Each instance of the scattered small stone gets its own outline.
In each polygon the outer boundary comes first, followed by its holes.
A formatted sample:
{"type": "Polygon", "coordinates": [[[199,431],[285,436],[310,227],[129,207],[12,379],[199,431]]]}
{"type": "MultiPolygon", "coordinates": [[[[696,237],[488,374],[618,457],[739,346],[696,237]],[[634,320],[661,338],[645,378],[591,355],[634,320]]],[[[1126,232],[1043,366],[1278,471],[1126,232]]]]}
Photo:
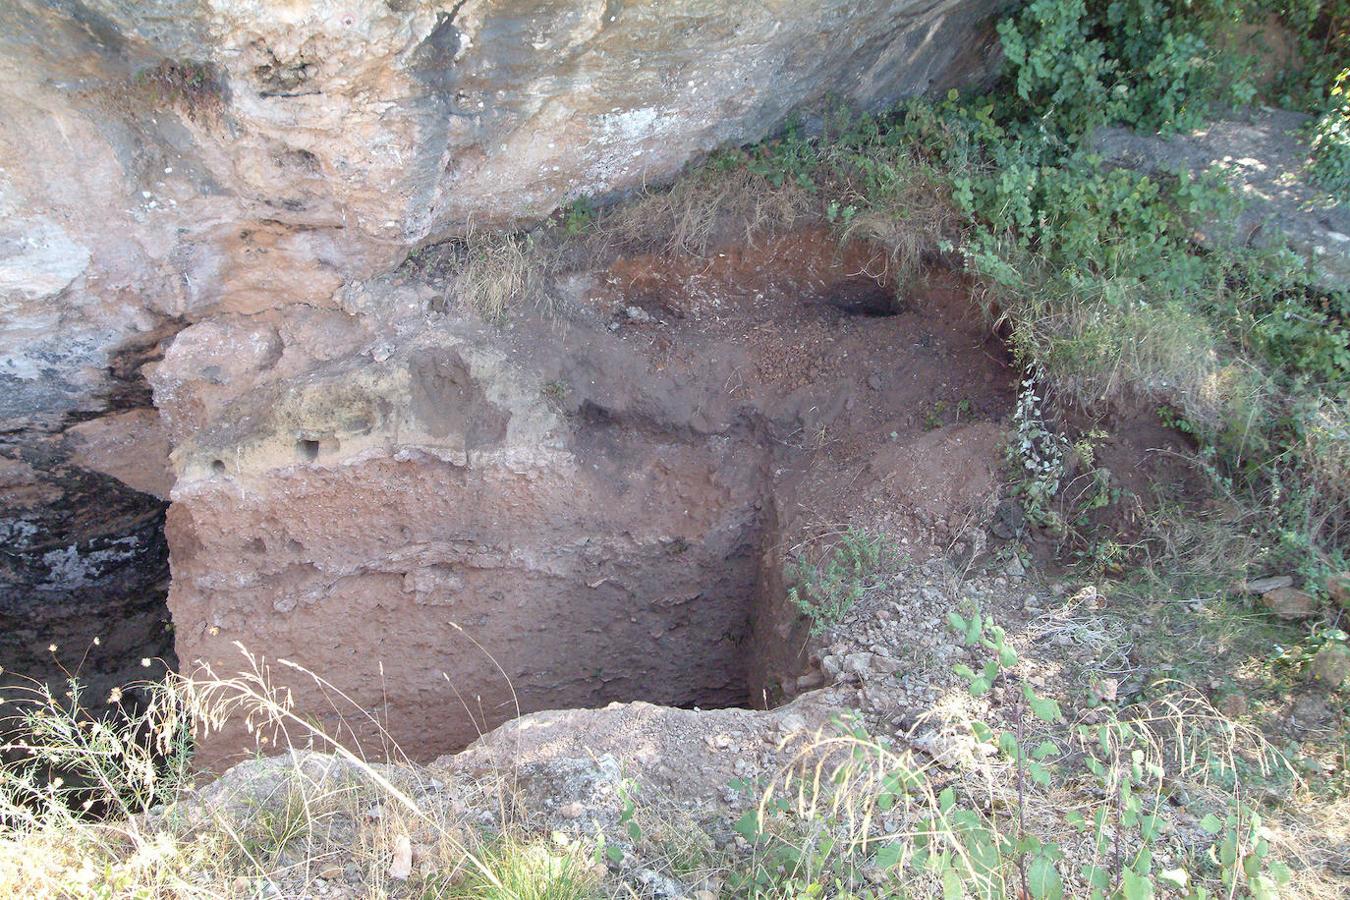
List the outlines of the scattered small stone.
{"type": "Polygon", "coordinates": [[[395,839],[393,851],[393,857],[387,870],[388,876],[396,880],[405,880],[410,877],[412,869],[412,852],[411,841],[408,835],[400,834],[395,839]]]}
{"type": "Polygon", "coordinates": [[[813,671],[797,677],[795,684],[798,691],[801,692],[808,691],[823,686],[825,680],[823,673],[817,671],[813,671]]]}
{"type": "Polygon", "coordinates": [[[873,655],[867,652],[854,652],[846,655],[844,661],[844,670],[861,677],[870,674],[872,665],[873,655]]]}
{"type": "Polygon", "coordinates": [[[1092,690],[1099,700],[1110,703],[1117,700],[1119,689],[1119,682],[1115,679],[1107,678],[1093,683],[1092,690]]]}
{"type": "Polygon", "coordinates": [[[562,817],[570,820],[574,820],[580,818],[584,814],[585,810],[584,806],[579,802],[574,801],[564,805],[559,809],[559,813],[562,817]]]}
{"type": "Polygon", "coordinates": [[[880,391],[882,388],[882,379],[878,374],[874,373],[867,376],[867,384],[869,388],[876,391],[880,391]]]}
{"type": "Polygon", "coordinates": [[[1317,603],[1314,597],[1303,591],[1292,587],[1284,586],[1265,592],[1262,596],[1262,604],[1279,618],[1287,620],[1296,620],[1309,618],[1317,614],[1317,603]]]}
{"type": "Polygon", "coordinates": [[[644,310],[636,306],[627,306],[626,313],[629,319],[640,322],[648,322],[652,321],[652,317],[644,310]]]}
{"type": "Polygon", "coordinates": [[[901,662],[885,655],[879,654],[873,654],[873,658],[871,664],[871,670],[877,673],[884,674],[892,674],[898,671],[902,668],[901,662]]]}
{"type": "Polygon", "coordinates": [[[1014,555],[1009,560],[1004,568],[1005,573],[1010,577],[1015,578],[1021,578],[1025,576],[1026,572],[1025,568],[1021,560],[1018,556],[1014,555]]]}
{"type": "Polygon", "coordinates": [[[1308,694],[1296,699],[1290,712],[1291,725],[1299,732],[1306,733],[1321,728],[1330,720],[1332,714],[1325,697],[1314,694],[1308,694]]]}
{"type": "Polygon", "coordinates": [[[637,872],[637,879],[648,889],[645,895],[666,900],[672,900],[689,896],[689,891],[687,887],[674,880],[651,869],[642,869],[637,872]]]}

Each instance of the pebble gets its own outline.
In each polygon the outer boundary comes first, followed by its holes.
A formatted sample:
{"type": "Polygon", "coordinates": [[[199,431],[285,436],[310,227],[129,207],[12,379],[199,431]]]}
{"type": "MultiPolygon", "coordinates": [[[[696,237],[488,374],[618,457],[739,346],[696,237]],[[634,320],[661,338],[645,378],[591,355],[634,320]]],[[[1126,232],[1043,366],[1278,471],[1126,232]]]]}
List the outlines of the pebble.
{"type": "Polygon", "coordinates": [[[846,655],[844,659],[844,670],[861,677],[870,673],[873,658],[873,654],[866,652],[854,652],[846,655]]]}
{"type": "Polygon", "coordinates": [[[825,680],[822,672],[811,672],[797,677],[796,682],[796,687],[799,692],[811,690],[823,685],[825,680]]]}

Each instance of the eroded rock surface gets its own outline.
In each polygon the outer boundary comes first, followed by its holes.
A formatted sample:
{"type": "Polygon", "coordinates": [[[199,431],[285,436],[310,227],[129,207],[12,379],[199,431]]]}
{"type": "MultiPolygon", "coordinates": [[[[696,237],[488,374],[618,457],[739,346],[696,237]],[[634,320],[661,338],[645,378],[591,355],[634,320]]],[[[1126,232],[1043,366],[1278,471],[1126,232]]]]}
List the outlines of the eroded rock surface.
{"type": "Polygon", "coordinates": [[[164,317],[257,311],[297,302],[332,307],[337,287],[393,266],[412,246],[478,224],[535,220],[576,196],[609,194],[670,177],[691,159],[723,144],[758,139],[800,105],[832,93],[867,107],[985,73],[990,56],[985,21],[995,4],[982,0],[773,3],[767,5],[499,0],[349,4],[319,0],[284,4],[227,0],[46,2],[19,0],[0,9],[0,213],[0,344],[4,418],[58,413],[85,403],[96,390],[110,347],[164,317]]]}

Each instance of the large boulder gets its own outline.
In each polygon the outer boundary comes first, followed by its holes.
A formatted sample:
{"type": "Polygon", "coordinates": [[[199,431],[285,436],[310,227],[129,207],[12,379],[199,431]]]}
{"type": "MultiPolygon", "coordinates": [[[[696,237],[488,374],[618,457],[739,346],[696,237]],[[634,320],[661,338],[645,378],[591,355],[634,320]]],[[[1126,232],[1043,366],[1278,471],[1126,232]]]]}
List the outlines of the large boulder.
{"type": "Polygon", "coordinates": [[[1326,290],[1342,290],[1350,277],[1350,205],[1340,201],[1308,178],[1309,146],[1306,135],[1313,119],[1303,113],[1259,107],[1187,134],[1166,136],[1133,132],[1120,127],[1102,128],[1092,138],[1092,147],[1110,163],[1164,175],[1215,173],[1227,182],[1241,201],[1241,209],[1234,218],[1218,218],[1204,226],[1195,236],[1201,244],[1290,248],[1307,260],[1315,283],[1326,290]]]}

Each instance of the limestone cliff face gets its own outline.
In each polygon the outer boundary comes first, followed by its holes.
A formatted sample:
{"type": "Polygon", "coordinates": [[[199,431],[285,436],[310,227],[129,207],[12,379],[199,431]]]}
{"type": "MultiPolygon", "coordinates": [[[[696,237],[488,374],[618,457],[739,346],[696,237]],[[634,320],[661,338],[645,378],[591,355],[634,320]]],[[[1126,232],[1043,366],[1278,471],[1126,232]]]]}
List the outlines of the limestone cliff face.
{"type": "MultiPolygon", "coordinates": [[[[412,431],[447,442],[435,417],[393,415],[376,401],[392,392],[481,381],[472,338],[459,354],[460,375],[444,353],[415,366],[398,330],[355,303],[364,283],[397,265],[411,250],[471,226],[532,222],[579,195],[609,196],[665,178],[716,146],[760,139],[794,110],[832,94],[866,108],[989,73],[993,0],[661,0],[12,0],[0,6],[0,532],[0,664],[38,666],[38,656],[18,654],[16,640],[45,647],[43,622],[142,619],[164,591],[165,549],[155,536],[172,480],[212,477],[210,466],[293,466],[296,443],[329,453],[307,367],[356,360],[371,347],[409,362],[396,386],[382,370],[354,371],[341,429],[356,445],[384,452],[412,431]],[[236,441],[237,457],[202,456],[196,448],[227,446],[230,433],[252,434],[259,420],[291,422],[283,449],[236,441]],[[254,425],[241,424],[240,378],[268,370],[269,390],[247,398],[254,425]],[[155,386],[169,414],[167,431],[151,413],[147,375],[155,386]],[[170,443],[184,448],[171,472],[164,461],[170,443]]],[[[483,425],[466,440],[514,443],[530,424],[518,417],[483,425]]],[[[260,577],[241,559],[195,559],[192,577],[209,579],[213,565],[260,577]]],[[[210,530],[210,507],[186,500],[172,516],[210,530]]],[[[153,640],[142,656],[167,651],[165,631],[152,625],[153,640]]],[[[192,529],[171,529],[188,560],[192,529]]]]}

